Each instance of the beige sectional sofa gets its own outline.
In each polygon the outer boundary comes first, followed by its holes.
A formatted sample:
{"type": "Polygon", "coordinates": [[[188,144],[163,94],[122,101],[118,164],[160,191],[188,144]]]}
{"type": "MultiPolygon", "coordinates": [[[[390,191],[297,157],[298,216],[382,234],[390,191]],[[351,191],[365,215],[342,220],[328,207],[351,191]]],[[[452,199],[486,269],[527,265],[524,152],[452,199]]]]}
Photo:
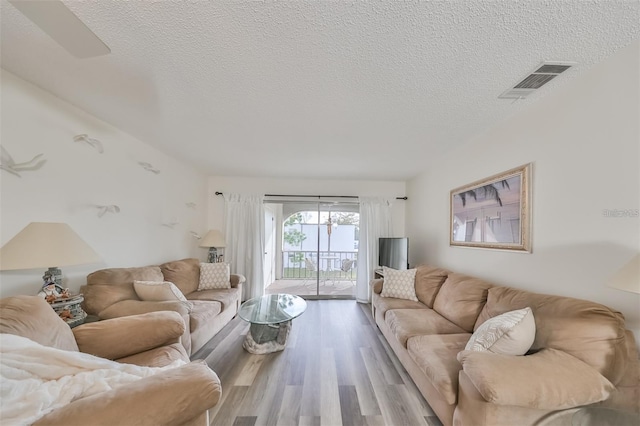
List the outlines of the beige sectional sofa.
{"type": "Polygon", "coordinates": [[[376,324],[423,395],[444,425],[513,425],[542,424],[562,410],[598,403],[637,413],[640,399],[640,372],[637,349],[632,333],[626,330],[623,315],[597,303],[565,297],[545,295],[494,285],[476,278],[430,266],[419,266],[416,271],[415,290],[418,301],[381,296],[385,279],[373,280],[372,310],[376,324]],[[531,308],[535,321],[535,341],[525,356],[517,356],[465,350],[466,345],[475,330],[488,319],[504,313],[527,307],[531,308]]]}
{"type": "Polygon", "coordinates": [[[179,340],[185,328],[183,318],[174,312],[155,312],[84,324],[71,329],[40,296],[16,296],[0,299],[0,334],[25,337],[43,347],[18,348],[8,345],[3,347],[3,367],[10,366],[3,377],[3,396],[8,398],[7,403],[19,405],[20,416],[31,416],[32,421],[23,422],[9,416],[16,415],[16,406],[3,408],[1,424],[70,425],[209,425],[208,410],[218,403],[222,391],[219,378],[203,361],[189,362],[189,357],[179,340]],[[172,364],[184,364],[133,381],[129,378],[121,378],[114,383],[115,375],[123,363],[143,367],[166,367],[172,364]],[[119,363],[108,366],[101,364],[97,372],[92,372],[89,366],[79,360],[79,353],[89,354],[119,363]],[[34,390],[34,386],[40,379],[44,383],[34,390]],[[60,350],[53,355],[48,348],[60,350]],[[15,361],[22,356],[20,365],[15,361]]]}
{"type": "Polygon", "coordinates": [[[87,284],[80,289],[84,296],[83,308],[88,314],[98,316],[101,320],[157,311],[175,311],[182,315],[187,327],[181,340],[188,353],[193,354],[198,350],[226,325],[237,313],[241,303],[242,293],[242,285],[245,279],[242,275],[230,275],[230,289],[198,290],[200,275],[200,263],[198,259],[191,258],[165,263],[161,265],[127,268],[114,268],[99,270],[88,275],[87,284]],[[163,301],[141,301],[134,288],[134,281],[168,281],[176,285],[189,302],[173,300],[163,301]]]}

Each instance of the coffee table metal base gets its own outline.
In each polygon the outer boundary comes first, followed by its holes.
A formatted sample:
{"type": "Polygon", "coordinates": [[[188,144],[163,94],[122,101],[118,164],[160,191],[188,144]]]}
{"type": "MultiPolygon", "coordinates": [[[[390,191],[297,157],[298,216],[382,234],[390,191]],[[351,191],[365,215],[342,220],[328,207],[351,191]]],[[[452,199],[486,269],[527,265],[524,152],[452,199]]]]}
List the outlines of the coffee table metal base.
{"type": "Polygon", "coordinates": [[[277,324],[260,324],[252,323],[243,344],[244,349],[253,354],[266,354],[284,350],[291,327],[291,321],[287,321],[277,324]]]}

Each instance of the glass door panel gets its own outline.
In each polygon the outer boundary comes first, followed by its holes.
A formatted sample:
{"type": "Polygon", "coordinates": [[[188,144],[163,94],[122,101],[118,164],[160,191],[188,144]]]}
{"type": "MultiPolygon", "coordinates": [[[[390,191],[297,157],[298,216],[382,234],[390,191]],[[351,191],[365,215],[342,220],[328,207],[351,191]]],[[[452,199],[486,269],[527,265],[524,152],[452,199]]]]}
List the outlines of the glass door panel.
{"type": "Polygon", "coordinates": [[[307,298],[353,298],[355,294],[355,280],[358,244],[359,208],[358,203],[303,201],[292,201],[285,200],[276,202],[265,202],[266,207],[275,212],[276,233],[279,237],[276,252],[275,279],[270,283],[266,283],[265,294],[286,293],[294,294],[307,298]]]}
{"type": "Polygon", "coordinates": [[[357,259],[359,219],[358,203],[334,203],[320,203],[319,237],[320,241],[319,253],[320,281],[318,295],[326,297],[355,297],[355,266],[357,259]]]}

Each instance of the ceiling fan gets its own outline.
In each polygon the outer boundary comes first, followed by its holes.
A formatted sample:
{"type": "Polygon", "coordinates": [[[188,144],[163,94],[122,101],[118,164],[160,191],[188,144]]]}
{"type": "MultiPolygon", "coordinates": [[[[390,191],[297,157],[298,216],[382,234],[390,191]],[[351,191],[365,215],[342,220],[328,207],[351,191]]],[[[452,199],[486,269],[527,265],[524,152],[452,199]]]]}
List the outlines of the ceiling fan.
{"type": "Polygon", "coordinates": [[[97,36],[70,10],[60,0],[9,0],[10,3],[35,24],[39,27],[72,55],[79,58],[88,58],[107,54],[111,52],[110,48],[97,36]]]}

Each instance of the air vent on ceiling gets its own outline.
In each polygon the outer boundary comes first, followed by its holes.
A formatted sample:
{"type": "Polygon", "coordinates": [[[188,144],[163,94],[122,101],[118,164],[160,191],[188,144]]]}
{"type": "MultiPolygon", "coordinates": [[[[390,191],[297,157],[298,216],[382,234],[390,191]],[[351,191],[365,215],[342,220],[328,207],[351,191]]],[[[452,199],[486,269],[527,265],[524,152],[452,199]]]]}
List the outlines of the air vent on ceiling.
{"type": "Polygon", "coordinates": [[[505,99],[520,99],[525,98],[550,81],[574,65],[574,63],[562,62],[544,62],[536,68],[536,70],[531,73],[514,86],[498,96],[498,98],[505,99]]]}

